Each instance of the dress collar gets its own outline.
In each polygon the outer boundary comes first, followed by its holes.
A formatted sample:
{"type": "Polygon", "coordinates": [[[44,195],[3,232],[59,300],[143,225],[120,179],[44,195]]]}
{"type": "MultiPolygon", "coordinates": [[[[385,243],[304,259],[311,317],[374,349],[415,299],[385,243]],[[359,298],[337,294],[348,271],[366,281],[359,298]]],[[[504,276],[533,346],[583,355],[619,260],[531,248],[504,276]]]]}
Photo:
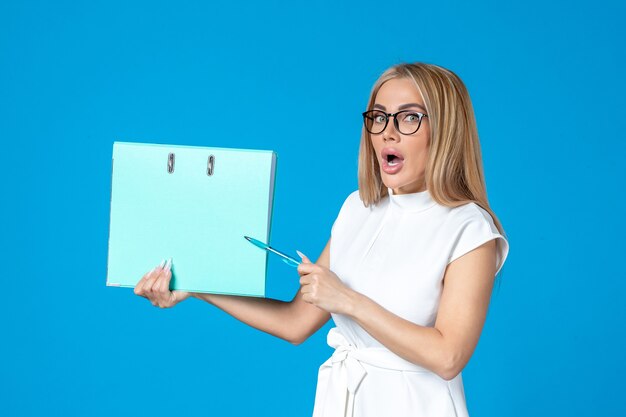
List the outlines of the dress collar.
{"type": "Polygon", "coordinates": [[[407,211],[416,212],[423,211],[432,207],[437,204],[435,200],[433,200],[428,190],[406,194],[393,194],[393,189],[388,187],[388,193],[391,203],[403,210],[407,211]]]}

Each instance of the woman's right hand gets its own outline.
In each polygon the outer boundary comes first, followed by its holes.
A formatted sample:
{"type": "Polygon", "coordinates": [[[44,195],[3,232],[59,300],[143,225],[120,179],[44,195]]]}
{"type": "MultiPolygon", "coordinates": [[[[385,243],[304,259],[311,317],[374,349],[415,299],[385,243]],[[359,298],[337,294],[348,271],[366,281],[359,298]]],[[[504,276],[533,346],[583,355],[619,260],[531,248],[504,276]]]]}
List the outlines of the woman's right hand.
{"type": "Polygon", "coordinates": [[[173,306],[189,297],[192,293],[178,290],[170,291],[169,286],[171,278],[171,257],[167,262],[163,262],[158,266],[144,275],[136,285],[134,290],[135,294],[146,298],[150,300],[153,306],[157,306],[161,308],[168,308],[173,306]]]}

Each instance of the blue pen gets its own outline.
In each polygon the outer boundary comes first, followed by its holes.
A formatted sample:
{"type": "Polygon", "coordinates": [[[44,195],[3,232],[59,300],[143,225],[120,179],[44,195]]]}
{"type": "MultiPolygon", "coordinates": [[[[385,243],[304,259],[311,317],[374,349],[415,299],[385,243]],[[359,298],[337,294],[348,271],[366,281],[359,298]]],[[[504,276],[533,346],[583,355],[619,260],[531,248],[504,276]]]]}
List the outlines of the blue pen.
{"type": "Polygon", "coordinates": [[[259,248],[264,249],[273,253],[283,258],[282,260],[286,263],[291,266],[296,267],[301,263],[293,258],[279,251],[274,249],[268,245],[256,239],[246,236],[244,236],[247,240],[259,248]]]}

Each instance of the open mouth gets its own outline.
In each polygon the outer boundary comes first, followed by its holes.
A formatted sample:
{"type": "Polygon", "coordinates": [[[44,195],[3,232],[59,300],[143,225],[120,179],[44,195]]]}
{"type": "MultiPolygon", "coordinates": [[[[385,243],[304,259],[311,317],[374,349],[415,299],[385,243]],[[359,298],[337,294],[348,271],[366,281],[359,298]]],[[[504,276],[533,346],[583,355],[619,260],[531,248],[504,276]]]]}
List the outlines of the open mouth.
{"type": "Polygon", "coordinates": [[[384,172],[388,174],[395,174],[399,172],[402,168],[404,163],[404,158],[398,149],[391,147],[385,147],[381,152],[381,167],[384,172]]]}
{"type": "Polygon", "coordinates": [[[399,150],[394,147],[387,147],[381,150],[381,156],[382,158],[387,160],[388,162],[394,158],[400,159],[404,159],[402,154],[399,150]]]}
{"type": "Polygon", "coordinates": [[[387,163],[389,166],[393,166],[397,165],[403,161],[403,159],[395,155],[391,154],[387,155],[387,163]]]}

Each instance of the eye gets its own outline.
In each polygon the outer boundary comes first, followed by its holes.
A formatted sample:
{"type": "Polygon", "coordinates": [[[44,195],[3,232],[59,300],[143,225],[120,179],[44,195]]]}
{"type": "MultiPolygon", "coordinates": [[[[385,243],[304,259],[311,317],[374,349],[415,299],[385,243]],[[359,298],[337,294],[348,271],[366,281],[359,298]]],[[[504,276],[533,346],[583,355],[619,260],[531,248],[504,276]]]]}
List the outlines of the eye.
{"type": "Polygon", "coordinates": [[[403,120],[404,121],[410,123],[417,123],[419,120],[419,114],[417,113],[408,113],[403,120]]]}
{"type": "Polygon", "coordinates": [[[379,114],[374,116],[374,122],[377,123],[384,123],[386,118],[385,116],[379,114]]]}

